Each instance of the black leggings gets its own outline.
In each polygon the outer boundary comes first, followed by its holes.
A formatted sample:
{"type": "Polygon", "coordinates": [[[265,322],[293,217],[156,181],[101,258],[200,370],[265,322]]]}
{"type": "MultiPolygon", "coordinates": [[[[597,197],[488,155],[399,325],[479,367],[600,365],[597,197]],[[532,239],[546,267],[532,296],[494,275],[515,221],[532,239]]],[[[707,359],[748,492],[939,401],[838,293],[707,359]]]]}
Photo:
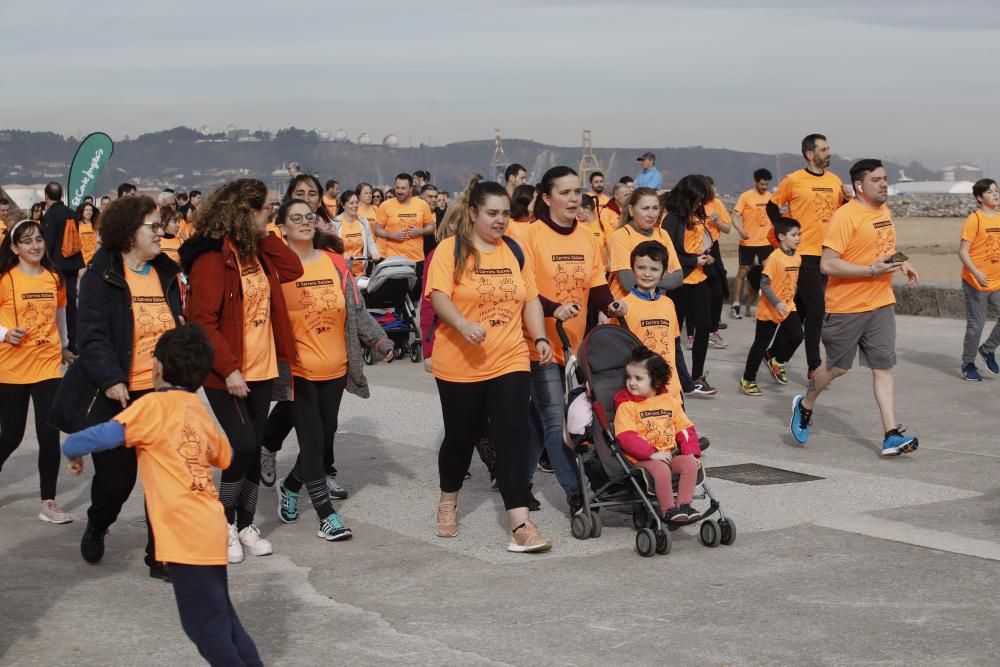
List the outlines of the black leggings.
{"type": "MultiPolygon", "coordinates": [[[[804,330],[804,339],[808,370],[814,370],[822,364],[820,348],[823,320],[825,313],[825,290],[827,279],[820,271],[819,257],[811,256],[803,256],[797,283],[797,288],[795,300],[796,308],[804,330]]],[[[795,352],[794,339],[787,339],[779,332],[778,338],[775,342],[773,352],[779,360],[788,360],[795,352]]]]}
{"type": "Polygon", "coordinates": [[[260,478],[260,455],[262,439],[272,395],[272,380],[247,383],[250,391],[246,398],[237,398],[224,389],[205,388],[206,396],[221,427],[229,440],[233,450],[231,466],[222,472],[219,494],[228,522],[241,530],[254,522],[260,478]]]}
{"type": "Polygon", "coordinates": [[[338,424],[339,409],[346,385],[347,374],[339,378],[323,381],[313,381],[298,377],[294,378],[295,400],[291,403],[294,422],[300,449],[294,468],[283,483],[287,490],[298,492],[304,483],[320,520],[327,518],[333,511],[326,479],[325,459],[328,452],[332,452],[338,424]]]}
{"type": "Polygon", "coordinates": [[[694,338],[692,350],[692,361],[691,376],[696,381],[703,377],[705,361],[707,354],[711,320],[711,296],[706,280],[695,285],[685,284],[668,294],[674,302],[677,314],[679,329],[683,331],[685,321],[692,322],[694,330],[694,338]]]}
{"type": "Polygon", "coordinates": [[[756,381],[756,376],[766,351],[774,338],[774,344],[771,351],[773,358],[780,363],[785,363],[789,357],[779,356],[774,350],[781,341],[794,352],[802,340],[802,329],[800,320],[796,312],[792,311],[781,324],[764,320],[757,320],[755,338],[749,352],[743,377],[746,381],[756,381]],[[774,332],[779,332],[776,338],[774,332]]]}
{"type": "MultiPolygon", "coordinates": [[[[293,401],[281,401],[276,403],[269,414],[264,432],[263,447],[275,454],[282,449],[284,441],[294,428],[293,401]]],[[[337,476],[337,471],[334,465],[333,441],[331,439],[330,446],[324,450],[324,470],[326,475],[337,476]]]]}
{"type": "Polygon", "coordinates": [[[58,474],[61,462],[59,431],[46,422],[61,378],[54,378],[31,384],[12,384],[0,383],[0,470],[9,457],[22,442],[26,425],[29,401],[33,404],[36,434],[39,447],[38,460],[41,500],[55,500],[58,474]]]}
{"type": "Polygon", "coordinates": [[[437,379],[445,432],[438,459],[441,492],[454,493],[460,491],[477,442],[482,435],[484,417],[489,420],[489,429],[496,451],[495,476],[506,509],[527,507],[530,495],[529,491],[528,464],[529,455],[528,436],[530,373],[522,370],[479,382],[453,382],[437,379]]]}
{"type": "MultiPolygon", "coordinates": [[[[724,301],[729,295],[727,274],[722,259],[718,241],[714,241],[709,253],[716,260],[713,264],[703,267],[708,279],[704,283],[708,288],[711,300],[709,332],[716,332],[719,328],[724,301]]],[[[693,322],[689,320],[687,324],[687,335],[694,336],[694,327],[693,322]]]]}

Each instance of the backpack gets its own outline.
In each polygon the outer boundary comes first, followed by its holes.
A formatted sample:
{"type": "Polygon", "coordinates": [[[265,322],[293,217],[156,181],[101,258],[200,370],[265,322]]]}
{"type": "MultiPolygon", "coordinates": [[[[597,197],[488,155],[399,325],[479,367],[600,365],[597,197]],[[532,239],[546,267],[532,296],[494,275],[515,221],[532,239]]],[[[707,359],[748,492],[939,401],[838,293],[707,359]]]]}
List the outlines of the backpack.
{"type": "Polygon", "coordinates": [[[64,258],[69,258],[82,252],[82,243],[77,222],[72,219],[67,219],[65,223],[62,243],[61,248],[61,253],[64,258]]]}
{"type": "MultiPolygon", "coordinates": [[[[515,240],[508,236],[504,235],[502,239],[514,255],[518,262],[519,268],[523,270],[525,261],[525,256],[523,250],[515,240]]],[[[454,246],[454,258],[457,263],[459,257],[460,247],[460,242],[457,236],[454,246]]]]}

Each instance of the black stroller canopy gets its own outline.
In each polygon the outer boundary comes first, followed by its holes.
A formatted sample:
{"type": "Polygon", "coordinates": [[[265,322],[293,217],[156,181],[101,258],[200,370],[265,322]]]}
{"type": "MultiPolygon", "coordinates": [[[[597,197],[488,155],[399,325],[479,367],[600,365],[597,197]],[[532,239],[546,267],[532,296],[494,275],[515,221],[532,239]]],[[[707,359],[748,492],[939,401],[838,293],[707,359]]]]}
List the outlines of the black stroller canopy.
{"type": "Polygon", "coordinates": [[[585,337],[580,349],[580,363],[594,400],[603,406],[610,419],[614,412],[614,395],[624,387],[624,370],[632,351],[642,346],[641,341],[629,331],[621,327],[610,325],[602,325],[595,328],[585,337]]]}

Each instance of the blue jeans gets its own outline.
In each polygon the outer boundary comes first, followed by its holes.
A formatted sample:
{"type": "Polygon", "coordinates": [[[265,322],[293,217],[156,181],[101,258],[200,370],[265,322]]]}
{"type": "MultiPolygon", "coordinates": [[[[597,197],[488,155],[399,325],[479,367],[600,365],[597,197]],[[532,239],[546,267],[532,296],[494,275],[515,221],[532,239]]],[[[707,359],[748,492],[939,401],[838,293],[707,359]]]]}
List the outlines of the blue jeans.
{"type": "Polygon", "coordinates": [[[580,491],[580,484],[574,464],[563,442],[564,406],[564,367],[556,364],[541,365],[532,360],[531,365],[531,391],[532,405],[538,416],[538,421],[532,419],[531,457],[532,467],[537,464],[543,444],[546,450],[558,481],[567,497],[580,491]],[[541,428],[539,432],[539,420],[541,428]]]}

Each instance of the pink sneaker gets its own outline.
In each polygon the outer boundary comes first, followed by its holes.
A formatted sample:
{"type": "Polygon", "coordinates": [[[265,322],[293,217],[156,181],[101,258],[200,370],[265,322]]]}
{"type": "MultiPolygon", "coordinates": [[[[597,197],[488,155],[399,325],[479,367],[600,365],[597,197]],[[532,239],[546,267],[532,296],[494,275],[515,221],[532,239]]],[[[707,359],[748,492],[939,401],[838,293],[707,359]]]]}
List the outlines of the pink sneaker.
{"type": "Polygon", "coordinates": [[[38,516],[40,520],[50,523],[57,524],[65,524],[73,522],[72,516],[62,510],[55,500],[42,500],[41,510],[38,516]]]}

